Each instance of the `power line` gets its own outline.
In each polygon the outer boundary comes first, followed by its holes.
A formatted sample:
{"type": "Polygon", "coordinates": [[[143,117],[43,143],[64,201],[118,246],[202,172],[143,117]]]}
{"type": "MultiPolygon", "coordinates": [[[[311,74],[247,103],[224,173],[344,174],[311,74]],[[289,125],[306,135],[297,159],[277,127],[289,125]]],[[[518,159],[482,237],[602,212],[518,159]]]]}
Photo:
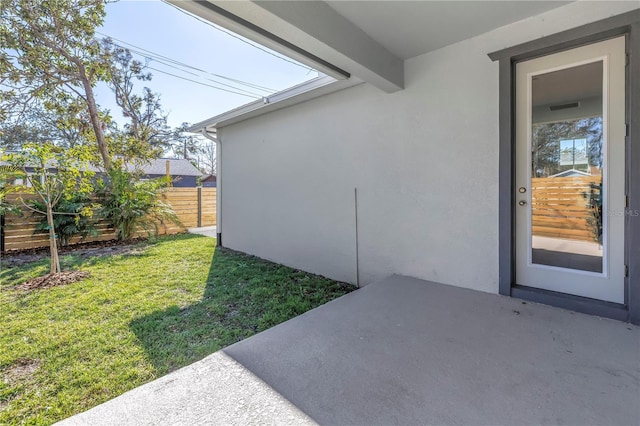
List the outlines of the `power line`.
{"type": "MultiPolygon", "coordinates": [[[[250,87],[270,92],[275,92],[277,90],[266,87],[236,79],[222,75],[213,73],[176,60],[143,48],[100,32],[97,33],[109,38],[137,49],[144,53],[139,53],[143,56],[148,54],[153,57],[163,59],[182,66],[204,73],[250,87]]],[[[124,48],[124,46],[119,46],[124,48]]]]}
{"type": "MultiPolygon", "coordinates": [[[[97,31],[96,33],[113,40],[131,47],[122,46],[117,43],[112,43],[126,49],[127,49],[144,57],[148,57],[162,63],[162,59],[177,65],[207,74],[249,87],[267,92],[273,93],[277,90],[266,87],[218,74],[207,71],[154,52],[117,38],[108,35],[97,31]]],[[[220,84],[227,85],[224,83],[213,80],[209,80],[220,84]]],[[[192,73],[190,74],[197,75],[192,73]]]]}
{"type": "MultiPolygon", "coordinates": [[[[259,98],[263,97],[264,95],[231,85],[210,78],[199,76],[201,75],[184,70],[179,67],[158,60],[154,60],[157,62],[170,68],[198,77],[203,78],[203,79],[229,88],[235,90],[240,91],[259,98]]],[[[151,68],[147,65],[145,65],[146,68],[151,68]]]]}
{"type": "MultiPolygon", "coordinates": [[[[203,77],[198,74],[188,71],[176,66],[157,59],[152,59],[158,63],[188,74],[198,77],[202,78],[220,85],[228,87],[234,90],[241,91],[251,95],[253,97],[260,98],[264,95],[257,93],[238,87],[221,82],[220,81],[205,77],[203,77]]],[[[131,52],[135,53],[148,59],[148,57],[141,53],[133,49],[127,49],[131,52]]],[[[161,72],[163,71],[152,68],[146,63],[145,68],[153,69],[157,71],[161,72]]]]}
{"type": "Polygon", "coordinates": [[[239,95],[256,99],[260,99],[260,96],[254,96],[227,89],[222,88],[218,87],[205,83],[190,79],[174,74],[161,70],[151,67],[147,66],[149,69],[171,76],[184,80],[194,83],[220,90],[231,93],[239,95]]]}
{"type": "MultiPolygon", "coordinates": [[[[208,78],[201,77],[208,81],[230,88],[233,93],[243,92],[243,93],[255,98],[263,98],[264,95],[247,90],[208,78]]],[[[199,77],[197,74],[187,71],[183,70],[178,67],[167,64],[160,61],[156,61],[164,65],[177,70],[183,72],[194,75],[194,76],[199,77]]],[[[162,70],[158,70],[150,67],[147,65],[144,67],[151,69],[161,72],[163,72],[162,70]]],[[[186,78],[185,80],[197,82],[194,80],[190,80],[186,78]]],[[[215,87],[214,85],[210,87],[215,87]]]]}
{"type": "Polygon", "coordinates": [[[191,17],[196,19],[201,22],[215,29],[241,41],[242,42],[262,51],[270,55],[287,62],[305,69],[309,71],[316,71],[312,68],[294,61],[282,56],[278,55],[267,49],[253,43],[252,43],[241,37],[210,22],[184,10],[170,3],[165,0],[160,0],[164,3],[174,8],[184,14],[191,17]]]}

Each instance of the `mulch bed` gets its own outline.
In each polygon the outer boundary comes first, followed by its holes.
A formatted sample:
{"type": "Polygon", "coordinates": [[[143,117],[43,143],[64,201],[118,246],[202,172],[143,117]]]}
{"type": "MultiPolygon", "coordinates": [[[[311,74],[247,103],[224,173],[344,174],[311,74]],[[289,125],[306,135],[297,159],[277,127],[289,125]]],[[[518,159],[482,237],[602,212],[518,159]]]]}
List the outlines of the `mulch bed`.
{"type": "Polygon", "coordinates": [[[29,291],[71,284],[79,281],[90,276],[89,272],[81,271],[75,271],[64,271],[57,274],[51,274],[31,279],[23,283],[16,286],[15,289],[25,291],[29,291]]]}

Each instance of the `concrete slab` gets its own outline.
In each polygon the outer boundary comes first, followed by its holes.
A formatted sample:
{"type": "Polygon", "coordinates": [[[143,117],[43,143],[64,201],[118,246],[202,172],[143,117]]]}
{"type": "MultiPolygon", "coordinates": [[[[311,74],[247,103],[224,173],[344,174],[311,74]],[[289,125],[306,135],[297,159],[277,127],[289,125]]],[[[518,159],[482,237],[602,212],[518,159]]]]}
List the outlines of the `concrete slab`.
{"type": "Polygon", "coordinates": [[[190,228],[186,230],[190,233],[210,237],[216,238],[217,234],[216,233],[217,226],[208,226],[206,227],[190,228]]]}
{"type": "Polygon", "coordinates": [[[57,423],[64,426],[93,425],[208,425],[214,424],[237,425],[306,425],[315,424],[312,420],[243,367],[222,352],[217,352],[207,358],[133,390],[88,411],[57,423]]]}
{"type": "Polygon", "coordinates": [[[192,365],[71,419],[67,424],[216,423],[244,424],[248,421],[275,423],[314,421],[323,424],[569,424],[636,425],[640,423],[640,327],[513,299],[394,275],[343,297],[239,343],[192,365]],[[236,363],[221,362],[223,355],[236,363]]]}
{"type": "Polygon", "coordinates": [[[640,327],[504,297],[403,277],[395,276],[364,288],[279,326],[230,347],[224,351],[251,371],[312,418],[322,424],[535,424],[627,425],[640,423],[640,327]]]}

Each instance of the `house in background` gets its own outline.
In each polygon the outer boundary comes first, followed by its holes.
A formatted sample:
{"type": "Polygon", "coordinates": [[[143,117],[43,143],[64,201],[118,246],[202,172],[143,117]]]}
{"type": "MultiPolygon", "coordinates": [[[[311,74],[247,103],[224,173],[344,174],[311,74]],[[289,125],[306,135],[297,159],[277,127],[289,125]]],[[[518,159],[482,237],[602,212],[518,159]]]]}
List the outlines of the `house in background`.
{"type": "Polygon", "coordinates": [[[198,186],[198,178],[204,175],[187,159],[160,158],[151,161],[151,163],[142,165],[140,167],[146,178],[156,178],[170,175],[172,179],[174,187],[194,187],[198,186]]]}
{"type": "Polygon", "coordinates": [[[548,177],[569,177],[586,176],[590,176],[590,174],[589,173],[574,169],[570,169],[550,176],[548,177]]]}
{"type": "Polygon", "coordinates": [[[637,1],[540,2],[536,1],[380,2],[301,1],[281,2],[169,1],[173,4],[319,70],[323,75],[316,79],[204,121],[190,128],[218,141],[218,239],[224,246],[339,280],[367,284],[395,274],[540,302],[640,324],[640,221],[636,213],[640,210],[640,5],[637,1]],[[557,159],[559,142],[575,137],[575,130],[589,120],[602,124],[602,137],[590,146],[588,167],[602,165],[603,213],[593,224],[583,197],[568,193],[576,177],[553,178],[544,202],[533,194],[533,178],[557,159]],[[602,227],[602,244],[595,242],[587,247],[571,235],[602,227]],[[563,233],[561,237],[539,237],[538,230],[565,226],[563,221],[585,228],[563,233]],[[531,145],[533,128],[540,123],[552,123],[543,130],[546,144],[531,145]],[[554,212],[539,218],[533,213],[542,202],[554,212]],[[581,216],[568,222],[566,211],[578,211],[581,216]],[[450,173],[452,164],[461,172],[450,173]]]}
{"type": "Polygon", "coordinates": [[[215,188],[217,183],[216,180],[216,175],[210,174],[206,175],[205,174],[201,180],[202,186],[205,187],[215,188]]]}
{"type": "MultiPolygon", "coordinates": [[[[148,179],[170,176],[174,187],[194,187],[198,186],[198,179],[202,174],[189,160],[183,159],[159,158],[135,166],[127,165],[128,170],[138,170],[143,174],[143,178],[148,179]]],[[[92,170],[98,174],[104,173],[104,169],[91,166],[92,170]]],[[[57,163],[47,167],[54,174],[57,170],[57,163]]],[[[26,171],[31,175],[35,174],[35,168],[27,166],[26,171]]],[[[23,184],[22,179],[17,179],[17,184],[23,184]]],[[[8,163],[0,161],[0,165],[7,165],[8,163]]]]}

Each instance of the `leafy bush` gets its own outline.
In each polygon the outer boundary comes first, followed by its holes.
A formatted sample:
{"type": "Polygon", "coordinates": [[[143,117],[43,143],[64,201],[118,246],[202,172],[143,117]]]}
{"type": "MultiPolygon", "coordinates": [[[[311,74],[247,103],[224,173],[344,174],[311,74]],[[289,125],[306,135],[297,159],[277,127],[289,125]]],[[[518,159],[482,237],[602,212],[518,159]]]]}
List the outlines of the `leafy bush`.
{"type": "MultiPolygon", "coordinates": [[[[82,195],[77,195],[69,198],[63,198],[53,207],[56,213],[53,217],[54,227],[59,241],[62,246],[67,246],[73,237],[78,236],[84,239],[88,236],[95,236],[99,235],[99,231],[95,227],[95,221],[90,216],[83,214],[87,209],[92,207],[92,201],[88,196],[82,195]]],[[[36,233],[49,233],[49,227],[46,216],[43,215],[41,221],[36,227],[36,233]]],[[[46,211],[46,205],[38,200],[31,202],[37,210],[46,211]]]]}
{"type": "MultiPolygon", "coordinates": [[[[23,173],[18,168],[8,165],[0,165],[0,216],[10,213],[19,215],[22,213],[18,206],[11,203],[7,202],[6,198],[10,193],[19,191],[19,186],[14,185],[14,181],[17,179],[23,179],[24,177],[23,173]]],[[[1,156],[0,160],[2,160],[1,156]]]]}
{"type": "Polygon", "coordinates": [[[150,237],[152,229],[157,236],[159,225],[168,221],[179,224],[179,220],[170,205],[162,201],[162,195],[170,186],[170,181],[167,177],[145,180],[141,179],[137,174],[116,167],[109,171],[106,179],[98,185],[96,193],[98,202],[101,206],[99,213],[101,217],[105,218],[112,224],[116,231],[116,237],[120,240],[126,240],[132,238],[137,231],[146,231],[150,237]]]}

